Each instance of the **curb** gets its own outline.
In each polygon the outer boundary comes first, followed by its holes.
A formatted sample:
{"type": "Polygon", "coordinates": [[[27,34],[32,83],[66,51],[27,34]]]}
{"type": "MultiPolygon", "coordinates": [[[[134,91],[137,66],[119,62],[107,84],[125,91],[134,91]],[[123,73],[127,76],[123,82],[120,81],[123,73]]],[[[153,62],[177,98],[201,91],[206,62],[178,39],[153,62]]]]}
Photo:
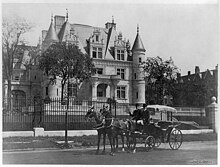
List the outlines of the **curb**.
{"type": "MultiPolygon", "coordinates": [[[[2,135],[3,138],[10,137],[33,137],[35,136],[33,131],[12,131],[8,132],[3,132],[2,135]]],[[[68,136],[80,136],[87,135],[85,136],[93,135],[97,135],[97,130],[78,130],[80,131],[74,130],[69,130],[68,132],[68,136]]],[[[209,133],[213,133],[213,129],[200,129],[196,130],[182,130],[180,131],[184,134],[200,134],[209,133]]],[[[44,131],[43,136],[65,136],[65,131],[61,130],[63,131],[44,131]]]]}
{"type": "MultiPolygon", "coordinates": [[[[62,149],[60,148],[35,148],[19,149],[14,149],[6,150],[2,150],[3,153],[10,153],[14,152],[12,153],[27,152],[33,151],[35,152],[50,151],[73,151],[88,150],[96,150],[96,146],[91,146],[93,147],[83,147],[78,148],[76,147],[67,149],[69,148],[62,149]]],[[[106,145],[106,148],[110,148],[110,145],[106,145]]]]}
{"type": "MultiPolygon", "coordinates": [[[[35,135],[33,131],[10,131],[6,132],[3,132],[2,135],[3,138],[10,137],[34,137],[35,135]]],[[[92,135],[97,135],[97,130],[68,130],[68,136],[80,136],[87,135],[85,136],[92,135]]],[[[63,130],[59,131],[44,131],[42,136],[51,136],[49,137],[56,136],[65,136],[65,131],[63,130]]]]}

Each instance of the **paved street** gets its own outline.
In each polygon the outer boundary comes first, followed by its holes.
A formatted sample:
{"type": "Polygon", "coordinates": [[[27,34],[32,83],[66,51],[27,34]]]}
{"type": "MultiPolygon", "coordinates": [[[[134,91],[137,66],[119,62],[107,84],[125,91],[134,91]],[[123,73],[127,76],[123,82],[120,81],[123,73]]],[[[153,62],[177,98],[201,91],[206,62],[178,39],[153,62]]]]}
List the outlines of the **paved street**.
{"type": "Polygon", "coordinates": [[[93,148],[73,150],[42,150],[7,152],[3,152],[3,164],[74,164],[85,164],[96,165],[94,164],[103,165],[171,165],[186,165],[190,164],[192,165],[201,164],[205,165],[210,164],[217,164],[217,141],[207,141],[203,142],[184,142],[180,149],[175,151],[170,149],[167,143],[162,145],[157,149],[150,152],[145,152],[142,147],[139,147],[136,154],[129,153],[125,152],[119,152],[114,156],[109,156],[109,149],[107,149],[107,153],[104,155],[95,155],[95,149],[93,148]]]}

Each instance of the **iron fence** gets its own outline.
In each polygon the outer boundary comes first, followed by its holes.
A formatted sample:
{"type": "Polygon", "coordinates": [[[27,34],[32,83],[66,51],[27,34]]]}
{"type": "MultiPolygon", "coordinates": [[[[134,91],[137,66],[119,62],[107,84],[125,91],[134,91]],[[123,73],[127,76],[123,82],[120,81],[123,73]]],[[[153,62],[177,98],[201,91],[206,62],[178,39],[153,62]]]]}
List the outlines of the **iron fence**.
{"type": "MultiPolygon", "coordinates": [[[[39,126],[44,127],[45,130],[65,130],[66,126],[66,120],[65,115],[67,111],[67,122],[68,130],[87,130],[92,129],[95,124],[94,120],[90,122],[85,120],[85,115],[89,108],[89,107],[93,106],[98,111],[104,106],[108,105],[110,110],[114,116],[118,118],[123,119],[129,118],[128,110],[132,112],[135,108],[135,105],[131,104],[123,103],[106,102],[96,101],[77,101],[73,99],[70,99],[68,109],[67,108],[67,101],[63,101],[59,98],[43,99],[40,97],[36,97],[34,98],[29,98],[21,99],[23,98],[15,99],[10,99],[11,104],[12,108],[10,111],[7,108],[8,99],[3,99],[3,131],[31,131],[34,127],[39,126]]],[[[177,113],[173,115],[179,120],[184,121],[194,121],[202,125],[207,125],[207,120],[203,109],[197,109],[199,108],[191,109],[185,107],[181,108],[177,108],[177,113]]]]}
{"type": "Polygon", "coordinates": [[[95,101],[77,101],[73,99],[70,99],[68,109],[67,108],[67,102],[60,99],[62,98],[52,98],[48,101],[39,97],[35,98],[17,99],[11,99],[12,107],[11,111],[6,110],[7,106],[8,99],[3,99],[3,131],[28,131],[33,130],[33,127],[41,126],[46,130],[63,130],[66,128],[65,115],[67,111],[68,116],[67,121],[69,130],[87,130],[92,129],[95,124],[94,121],[89,122],[85,119],[85,115],[89,108],[89,107],[93,106],[98,112],[104,105],[108,105],[113,115],[120,118],[125,118],[128,114],[126,113],[128,109],[129,104],[120,104],[95,101]]]}

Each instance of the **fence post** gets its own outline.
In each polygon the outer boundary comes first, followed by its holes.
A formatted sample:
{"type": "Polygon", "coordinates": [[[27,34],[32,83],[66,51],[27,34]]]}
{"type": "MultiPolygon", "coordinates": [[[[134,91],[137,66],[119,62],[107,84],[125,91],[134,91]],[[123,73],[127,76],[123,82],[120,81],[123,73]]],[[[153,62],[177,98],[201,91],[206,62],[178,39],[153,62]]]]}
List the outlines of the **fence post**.
{"type": "Polygon", "coordinates": [[[44,129],[45,128],[41,127],[42,115],[41,116],[43,102],[41,97],[39,96],[35,96],[34,99],[34,117],[32,123],[33,123],[33,127],[34,135],[35,137],[40,136],[44,136],[44,129]]]}
{"type": "Polygon", "coordinates": [[[209,128],[212,128],[214,133],[217,133],[217,118],[218,104],[216,102],[216,98],[214,97],[211,98],[212,103],[211,104],[207,106],[207,114],[206,112],[208,119],[209,128]]]}
{"type": "Polygon", "coordinates": [[[35,103],[35,96],[33,99],[34,108],[33,117],[32,123],[32,127],[35,127],[35,116],[36,112],[35,103]]]}

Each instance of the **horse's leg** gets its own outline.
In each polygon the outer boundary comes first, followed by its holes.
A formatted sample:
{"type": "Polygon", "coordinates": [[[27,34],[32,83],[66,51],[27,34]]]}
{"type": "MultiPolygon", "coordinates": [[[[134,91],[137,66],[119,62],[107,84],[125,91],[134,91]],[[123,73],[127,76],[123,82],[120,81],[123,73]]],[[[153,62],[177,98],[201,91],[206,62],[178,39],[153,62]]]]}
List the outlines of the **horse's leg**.
{"type": "Polygon", "coordinates": [[[100,142],[101,134],[98,130],[98,138],[97,147],[96,154],[100,153],[99,152],[99,150],[100,142]]]}
{"type": "Polygon", "coordinates": [[[106,133],[103,133],[103,149],[102,154],[106,153],[105,152],[105,145],[106,137],[106,133]]]}
{"type": "Polygon", "coordinates": [[[133,153],[136,153],[136,137],[133,137],[134,146],[133,147],[133,153]]]}
{"type": "Polygon", "coordinates": [[[115,140],[116,145],[115,143],[116,148],[115,146],[115,152],[119,151],[118,150],[118,135],[116,135],[115,140]]]}
{"type": "Polygon", "coordinates": [[[130,138],[128,132],[126,135],[126,140],[127,148],[127,152],[130,152],[130,138]]]}
{"type": "Polygon", "coordinates": [[[112,136],[108,133],[107,133],[109,141],[111,148],[110,156],[111,154],[112,156],[113,150],[112,142],[113,144],[112,140],[112,136]]]}
{"type": "Polygon", "coordinates": [[[112,139],[112,147],[111,154],[110,155],[114,156],[115,154],[114,155],[115,151],[115,147],[116,137],[114,133],[113,132],[111,137],[112,139]]]}
{"type": "Polygon", "coordinates": [[[116,151],[117,144],[116,146],[117,142],[117,136],[114,136],[113,139],[113,156],[116,151]]]}

